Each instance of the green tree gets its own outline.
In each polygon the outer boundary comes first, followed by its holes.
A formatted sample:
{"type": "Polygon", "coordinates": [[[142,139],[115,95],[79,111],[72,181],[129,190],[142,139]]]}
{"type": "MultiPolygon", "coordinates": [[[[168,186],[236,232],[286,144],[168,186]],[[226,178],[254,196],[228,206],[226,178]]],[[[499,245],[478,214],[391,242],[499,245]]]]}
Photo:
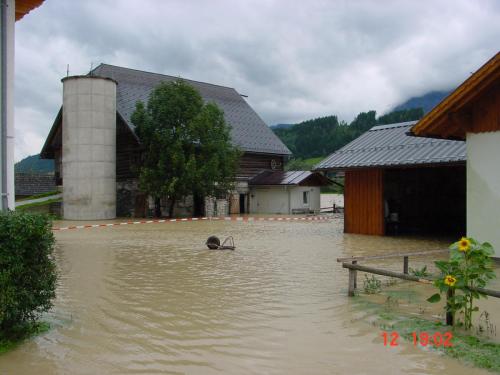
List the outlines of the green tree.
{"type": "Polygon", "coordinates": [[[191,194],[196,197],[225,193],[232,187],[240,153],[231,143],[230,130],[224,119],[223,112],[213,103],[204,104],[200,95],[194,88],[180,80],[168,83],[162,83],[153,90],[146,105],[138,101],[132,120],[143,148],[143,153],[139,170],[139,189],[155,198],[155,215],[160,216],[160,198],[169,197],[169,215],[173,217],[173,211],[176,201],[191,194]]]}

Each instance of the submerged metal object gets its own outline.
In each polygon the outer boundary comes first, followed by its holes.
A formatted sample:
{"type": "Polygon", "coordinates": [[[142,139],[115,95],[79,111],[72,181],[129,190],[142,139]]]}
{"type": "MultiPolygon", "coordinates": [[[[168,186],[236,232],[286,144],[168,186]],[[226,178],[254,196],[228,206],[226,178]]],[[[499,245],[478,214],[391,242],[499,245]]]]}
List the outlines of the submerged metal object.
{"type": "Polygon", "coordinates": [[[235,250],[235,248],[234,241],[232,236],[227,237],[223,242],[221,245],[219,238],[215,236],[211,236],[207,239],[206,244],[209,249],[216,250],[235,250]]]}

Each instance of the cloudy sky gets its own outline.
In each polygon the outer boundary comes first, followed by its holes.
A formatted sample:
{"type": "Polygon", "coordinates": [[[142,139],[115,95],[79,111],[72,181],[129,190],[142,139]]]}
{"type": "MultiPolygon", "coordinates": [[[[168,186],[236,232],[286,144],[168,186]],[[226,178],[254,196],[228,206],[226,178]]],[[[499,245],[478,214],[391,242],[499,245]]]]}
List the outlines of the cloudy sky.
{"type": "Polygon", "coordinates": [[[44,4],[16,24],[16,160],[39,152],[62,101],[62,79],[69,63],[70,74],[81,74],[102,62],[172,75],[234,87],[241,93],[249,96],[248,101],[268,124],[299,122],[310,118],[334,114],[349,122],[358,112],[373,109],[381,114],[412,96],[418,96],[432,90],[443,90],[455,87],[500,49],[500,0],[339,1],[257,0],[178,0],[86,0],[80,1],[46,0],[44,4]]]}

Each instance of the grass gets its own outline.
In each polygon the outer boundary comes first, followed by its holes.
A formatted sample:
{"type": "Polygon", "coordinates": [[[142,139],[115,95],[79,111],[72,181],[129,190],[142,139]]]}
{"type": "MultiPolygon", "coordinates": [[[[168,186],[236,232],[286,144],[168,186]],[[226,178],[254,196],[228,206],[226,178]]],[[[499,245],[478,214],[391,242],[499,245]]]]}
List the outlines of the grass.
{"type": "Polygon", "coordinates": [[[29,204],[21,205],[16,207],[16,210],[19,209],[23,210],[28,209],[34,207],[49,205],[52,203],[59,202],[63,200],[60,198],[56,198],[54,199],[50,199],[45,201],[39,202],[27,203],[29,204]]]}
{"type": "Polygon", "coordinates": [[[16,200],[17,202],[21,202],[22,201],[36,199],[50,196],[55,195],[61,193],[58,191],[50,191],[52,192],[48,192],[30,196],[21,198],[16,200]]]}
{"type": "Polygon", "coordinates": [[[453,336],[451,341],[452,347],[436,346],[426,346],[438,352],[441,352],[451,357],[455,358],[479,368],[483,368],[497,372],[500,372],[500,344],[488,341],[486,338],[474,336],[457,329],[451,329],[440,322],[435,322],[416,317],[402,318],[384,312],[380,314],[380,320],[379,324],[381,329],[395,331],[403,338],[407,341],[413,344],[413,332],[421,333],[425,332],[431,335],[437,332],[444,334],[446,332],[451,332],[453,336]]]}
{"type": "Polygon", "coordinates": [[[0,333],[0,355],[14,349],[24,341],[28,339],[46,332],[50,329],[50,325],[45,322],[30,322],[13,328],[8,334],[4,333],[0,333]]]}
{"type": "Polygon", "coordinates": [[[437,332],[443,333],[451,332],[453,336],[451,341],[452,347],[427,345],[426,348],[459,360],[475,367],[487,369],[494,372],[500,372],[500,344],[489,341],[488,336],[474,335],[459,328],[453,328],[445,325],[440,321],[434,321],[420,317],[406,316],[395,311],[399,300],[415,302],[417,297],[413,291],[406,295],[404,291],[384,291],[388,296],[385,304],[376,303],[363,296],[354,297],[356,304],[365,314],[361,319],[367,321],[385,331],[398,333],[401,341],[406,341],[408,345],[413,345],[413,332],[419,333],[426,332],[431,336],[437,332]]]}

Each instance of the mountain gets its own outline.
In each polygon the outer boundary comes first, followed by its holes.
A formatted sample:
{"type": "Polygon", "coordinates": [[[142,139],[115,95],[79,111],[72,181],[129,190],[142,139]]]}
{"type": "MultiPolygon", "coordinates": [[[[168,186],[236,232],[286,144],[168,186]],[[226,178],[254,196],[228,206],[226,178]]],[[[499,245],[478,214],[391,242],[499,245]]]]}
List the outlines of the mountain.
{"type": "Polygon", "coordinates": [[[409,99],[403,103],[395,107],[393,111],[405,110],[406,109],[422,108],[425,114],[427,113],[447,96],[451,93],[451,89],[450,91],[433,91],[417,97],[413,97],[409,99]]]}
{"type": "Polygon", "coordinates": [[[29,156],[15,164],[15,172],[18,173],[54,173],[54,161],[52,160],[40,159],[40,154],[29,156]]]}

